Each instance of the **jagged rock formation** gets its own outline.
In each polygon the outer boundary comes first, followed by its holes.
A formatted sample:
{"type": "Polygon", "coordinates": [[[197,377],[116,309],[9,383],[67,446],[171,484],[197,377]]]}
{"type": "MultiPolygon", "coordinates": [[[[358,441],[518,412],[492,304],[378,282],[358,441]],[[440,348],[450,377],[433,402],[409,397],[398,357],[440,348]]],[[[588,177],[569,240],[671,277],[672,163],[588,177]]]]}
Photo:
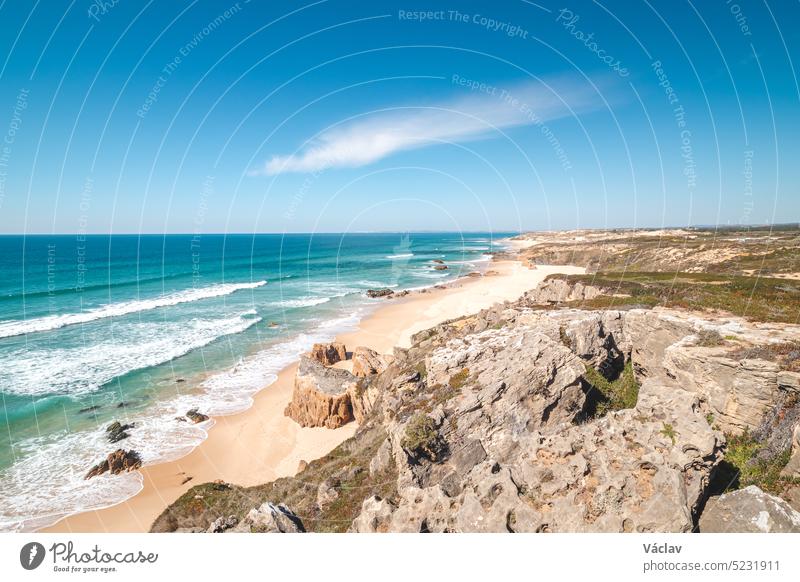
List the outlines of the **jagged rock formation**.
{"type": "Polygon", "coordinates": [[[357,379],[348,371],[326,367],[311,357],[303,356],[300,361],[295,379],[292,400],[285,410],[285,414],[302,426],[309,427],[323,426],[329,428],[337,428],[355,419],[349,391],[356,390],[357,379]]]}
{"type": "Polygon", "coordinates": [[[383,372],[391,361],[390,357],[382,355],[375,351],[365,347],[356,347],[352,353],[352,373],[358,377],[366,377],[383,372]]]}
{"type": "Polygon", "coordinates": [[[87,479],[109,472],[113,475],[138,469],[142,466],[142,459],[136,451],[130,450],[118,449],[108,455],[106,459],[91,468],[84,478],[87,479]]]}
{"type": "Polygon", "coordinates": [[[267,502],[249,511],[243,520],[230,530],[235,533],[301,533],[305,531],[300,518],[284,505],[267,502]]]}
{"type": "Polygon", "coordinates": [[[697,399],[686,393],[665,393],[654,385],[643,394],[636,409],[607,416],[595,424],[582,425],[547,435],[535,432],[515,444],[521,450],[500,456],[490,441],[470,440],[448,463],[450,471],[436,483],[409,480],[394,502],[369,497],[353,524],[352,531],[482,531],[486,532],[597,531],[689,531],[711,470],[720,457],[721,441],[693,407],[697,399]]]}
{"type": "Polygon", "coordinates": [[[127,431],[135,427],[135,423],[129,423],[123,424],[118,421],[115,421],[106,428],[107,437],[110,443],[115,443],[130,437],[130,435],[127,431]]]}
{"type": "Polygon", "coordinates": [[[344,344],[337,342],[324,344],[318,343],[313,345],[310,356],[324,366],[330,366],[340,361],[346,360],[347,356],[344,344]]]}
{"type": "Polygon", "coordinates": [[[194,408],[186,412],[186,417],[194,423],[196,424],[207,421],[210,417],[208,415],[201,413],[195,408],[194,408]]]}
{"type": "Polygon", "coordinates": [[[800,514],[781,499],[766,493],[754,485],[710,499],[700,519],[700,531],[706,533],[800,533],[800,514]]]}

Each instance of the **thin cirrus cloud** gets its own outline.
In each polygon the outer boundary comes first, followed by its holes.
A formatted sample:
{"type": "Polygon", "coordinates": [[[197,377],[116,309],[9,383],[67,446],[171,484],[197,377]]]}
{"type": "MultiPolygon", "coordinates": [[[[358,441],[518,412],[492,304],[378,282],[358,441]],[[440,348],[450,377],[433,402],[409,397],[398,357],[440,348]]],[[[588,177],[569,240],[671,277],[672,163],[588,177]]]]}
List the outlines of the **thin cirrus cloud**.
{"type": "Polygon", "coordinates": [[[250,175],[274,175],[291,172],[314,172],[337,167],[357,167],[372,163],[398,152],[421,148],[444,142],[461,142],[499,136],[498,130],[542,123],[597,109],[605,105],[596,82],[592,84],[568,78],[520,84],[504,89],[490,87],[476,90],[469,96],[429,106],[399,107],[367,113],[323,131],[297,152],[289,155],[275,155],[250,175]]]}

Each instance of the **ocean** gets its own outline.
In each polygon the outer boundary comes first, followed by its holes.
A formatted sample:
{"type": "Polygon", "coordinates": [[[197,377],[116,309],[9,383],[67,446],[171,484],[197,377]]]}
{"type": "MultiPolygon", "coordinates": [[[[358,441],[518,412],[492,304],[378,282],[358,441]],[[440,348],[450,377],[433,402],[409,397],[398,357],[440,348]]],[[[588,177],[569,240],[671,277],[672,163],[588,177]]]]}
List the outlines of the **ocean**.
{"type": "Polygon", "coordinates": [[[269,388],[279,372],[317,342],[330,340],[338,333],[351,330],[384,300],[366,298],[365,291],[372,288],[415,289],[441,284],[485,267],[510,233],[384,233],[380,234],[192,235],[0,236],[0,392],[3,418],[0,433],[0,531],[28,531],[49,525],[66,515],[119,503],[142,489],[139,473],[83,479],[88,469],[118,447],[137,450],[146,465],[179,458],[202,442],[213,420],[195,425],[175,420],[193,408],[214,417],[247,410],[256,391],[269,388]],[[110,444],[104,429],[113,421],[136,424],[128,439],[110,444]],[[448,271],[434,270],[434,259],[446,261],[448,271]]]}

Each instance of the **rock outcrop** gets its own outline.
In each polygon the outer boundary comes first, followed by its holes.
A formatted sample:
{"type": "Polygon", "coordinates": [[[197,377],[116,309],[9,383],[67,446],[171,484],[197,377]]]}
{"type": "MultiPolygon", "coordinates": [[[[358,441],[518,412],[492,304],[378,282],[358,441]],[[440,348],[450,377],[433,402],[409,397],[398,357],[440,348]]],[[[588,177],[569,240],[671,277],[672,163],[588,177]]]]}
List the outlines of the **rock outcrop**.
{"type": "Polygon", "coordinates": [[[242,521],[228,531],[235,533],[300,533],[305,532],[301,519],[283,504],[275,504],[268,502],[249,511],[242,521]]]}
{"type": "Polygon", "coordinates": [[[115,421],[106,427],[107,437],[110,443],[115,443],[130,437],[130,435],[127,431],[135,427],[135,423],[129,423],[123,424],[118,421],[115,421]]]}
{"type": "Polygon", "coordinates": [[[666,349],[663,364],[665,373],[674,380],[675,384],[703,396],[714,412],[716,422],[726,432],[737,433],[758,427],[764,416],[777,401],[779,390],[777,382],[778,366],[775,362],[745,359],[738,361],[731,357],[729,347],[697,347],[682,339],[666,349]]]}
{"type": "Polygon", "coordinates": [[[800,512],[795,511],[784,500],[768,494],[755,486],[750,486],[743,489],[710,498],[700,519],[700,531],[704,533],[800,533],[800,512]]]}
{"type": "Polygon", "coordinates": [[[347,358],[346,349],[344,344],[337,342],[331,343],[317,343],[313,345],[310,356],[324,366],[330,366],[347,358]]]}
{"type": "Polygon", "coordinates": [[[358,377],[365,377],[377,374],[383,372],[391,361],[391,357],[382,355],[375,351],[365,347],[356,347],[352,353],[352,373],[358,377]]]}
{"type": "Polygon", "coordinates": [[[387,298],[393,296],[393,290],[386,288],[382,289],[371,289],[366,291],[367,297],[372,298],[387,298]]]}
{"type": "Polygon", "coordinates": [[[355,419],[349,391],[355,391],[357,380],[349,371],[325,367],[316,360],[304,355],[300,361],[295,379],[292,400],[285,410],[285,414],[302,426],[337,428],[355,419]]]}
{"type": "Polygon", "coordinates": [[[142,459],[136,451],[130,450],[118,449],[108,455],[106,459],[91,468],[84,478],[88,479],[108,472],[114,475],[124,472],[132,471],[138,469],[142,466],[142,459]]]}
{"type": "Polygon", "coordinates": [[[563,279],[557,278],[547,278],[538,286],[524,295],[525,299],[534,304],[551,304],[575,301],[581,301],[593,299],[603,294],[603,290],[597,287],[584,284],[580,282],[573,284],[563,279]]]}
{"type": "Polygon", "coordinates": [[[196,424],[209,420],[209,416],[199,412],[197,408],[194,408],[186,412],[186,417],[191,421],[196,424]]]}
{"type": "MultiPolygon", "coordinates": [[[[691,529],[713,469],[720,459],[724,439],[707,424],[695,394],[650,383],[643,386],[636,409],[617,412],[591,423],[520,432],[515,436],[513,423],[504,431],[501,424],[462,423],[460,415],[455,429],[445,430],[451,456],[439,466],[408,457],[395,449],[395,459],[401,469],[397,500],[367,498],[352,526],[352,531],[588,532],[595,531],[683,532],[691,529]]],[[[471,412],[479,417],[491,417],[490,399],[471,412]]],[[[451,427],[451,413],[444,413],[442,427],[451,427]]]]}
{"type": "Polygon", "coordinates": [[[793,478],[800,478],[800,423],[796,423],[794,427],[792,433],[791,455],[789,461],[781,473],[785,476],[793,478]]]}

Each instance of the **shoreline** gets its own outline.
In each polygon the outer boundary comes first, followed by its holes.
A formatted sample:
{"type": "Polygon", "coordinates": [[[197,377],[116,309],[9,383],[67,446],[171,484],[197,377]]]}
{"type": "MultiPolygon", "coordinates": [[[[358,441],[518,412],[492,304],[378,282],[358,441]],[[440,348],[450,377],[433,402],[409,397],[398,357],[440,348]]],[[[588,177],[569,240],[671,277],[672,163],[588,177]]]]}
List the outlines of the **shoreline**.
{"type": "MultiPolygon", "coordinates": [[[[354,434],[358,427],[354,422],[337,429],[302,428],[282,413],[291,399],[297,362],[280,371],[276,380],[256,393],[251,407],[237,414],[215,417],[206,439],[186,455],[176,460],[146,466],[139,470],[143,477],[142,488],[136,495],[109,507],[73,514],[37,531],[53,533],[103,532],[147,532],[153,522],[164,509],[194,485],[217,480],[249,487],[296,474],[300,461],[310,461],[323,456],[354,434]]],[[[365,346],[382,353],[390,353],[395,346],[409,347],[411,335],[447,320],[477,312],[498,303],[515,300],[552,273],[583,273],[583,268],[571,266],[540,266],[530,270],[517,260],[505,259],[489,262],[488,271],[481,277],[455,279],[442,285],[390,300],[379,306],[362,320],[355,331],[338,334],[334,340],[344,343],[349,351],[358,346],[365,346]]]]}

